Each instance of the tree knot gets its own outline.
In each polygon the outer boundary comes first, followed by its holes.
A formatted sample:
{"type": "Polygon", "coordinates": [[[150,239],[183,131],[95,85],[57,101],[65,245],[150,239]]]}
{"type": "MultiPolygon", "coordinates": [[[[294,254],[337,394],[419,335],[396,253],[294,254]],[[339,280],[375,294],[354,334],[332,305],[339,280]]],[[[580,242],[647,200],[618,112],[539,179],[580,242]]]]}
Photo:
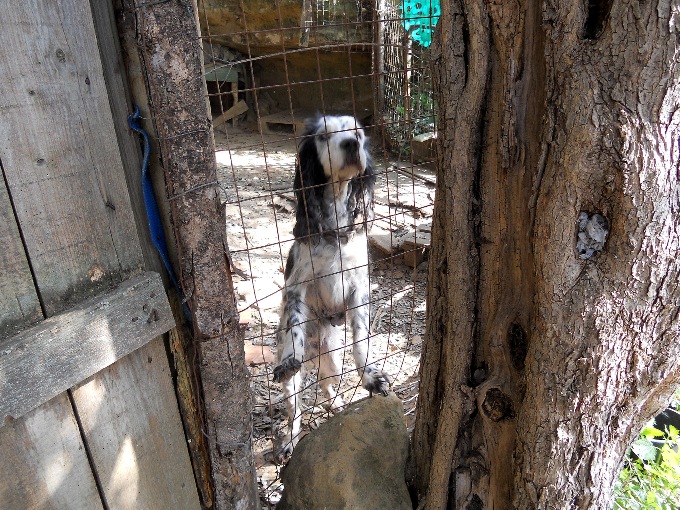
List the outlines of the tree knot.
{"type": "Polygon", "coordinates": [[[499,422],[507,419],[511,419],[515,417],[514,405],[511,397],[498,388],[490,388],[485,395],[481,407],[484,414],[491,420],[495,422],[499,422]]]}

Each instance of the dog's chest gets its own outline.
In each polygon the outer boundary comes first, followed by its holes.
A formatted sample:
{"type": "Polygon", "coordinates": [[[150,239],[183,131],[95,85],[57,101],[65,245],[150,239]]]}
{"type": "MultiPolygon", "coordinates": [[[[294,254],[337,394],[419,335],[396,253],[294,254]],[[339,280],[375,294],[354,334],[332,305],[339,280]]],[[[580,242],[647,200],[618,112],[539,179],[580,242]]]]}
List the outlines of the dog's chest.
{"type": "Polygon", "coordinates": [[[298,283],[306,287],[306,299],[307,305],[321,313],[331,312],[336,313],[344,310],[346,303],[359,289],[363,292],[368,292],[368,254],[367,239],[365,233],[358,233],[346,242],[342,242],[323,240],[315,246],[304,245],[301,249],[288,285],[298,283]]]}

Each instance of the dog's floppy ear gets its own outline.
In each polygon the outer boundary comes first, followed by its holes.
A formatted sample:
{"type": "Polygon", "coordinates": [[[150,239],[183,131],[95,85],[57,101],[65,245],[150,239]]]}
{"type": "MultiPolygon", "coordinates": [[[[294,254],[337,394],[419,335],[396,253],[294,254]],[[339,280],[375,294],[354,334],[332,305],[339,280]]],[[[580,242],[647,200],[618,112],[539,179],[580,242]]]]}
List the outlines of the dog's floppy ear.
{"type": "Polygon", "coordinates": [[[374,208],[373,201],[376,176],[376,171],[371,158],[367,151],[366,156],[366,167],[364,173],[360,176],[354,177],[350,182],[350,193],[348,201],[348,206],[355,228],[362,226],[368,231],[371,228],[374,217],[374,208]]]}
{"type": "Polygon", "coordinates": [[[303,139],[299,147],[294,183],[294,188],[297,200],[296,223],[293,232],[295,237],[304,239],[322,233],[322,203],[324,191],[324,185],[327,180],[322,166],[320,162],[314,136],[317,130],[317,123],[309,124],[303,135],[303,139]]]}

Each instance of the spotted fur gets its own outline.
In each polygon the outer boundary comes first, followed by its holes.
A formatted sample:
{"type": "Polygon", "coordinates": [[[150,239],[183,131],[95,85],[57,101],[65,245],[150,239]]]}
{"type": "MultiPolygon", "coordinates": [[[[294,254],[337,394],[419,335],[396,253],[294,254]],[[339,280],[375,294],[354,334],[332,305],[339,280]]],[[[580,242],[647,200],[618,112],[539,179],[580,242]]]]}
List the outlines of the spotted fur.
{"type": "Polygon", "coordinates": [[[274,369],[274,380],[283,384],[289,418],[288,436],[280,453],[282,457],[289,455],[297,442],[301,423],[301,417],[298,401],[302,380],[300,369],[305,361],[312,361],[318,369],[318,382],[331,408],[340,408],[344,404],[332,385],[338,383],[342,368],[342,352],[345,342],[343,326],[352,331],[354,361],[366,390],[386,395],[390,382],[389,377],[368,360],[369,326],[369,281],[367,232],[373,219],[373,194],[375,171],[368,152],[364,131],[354,117],[345,116],[337,117],[325,116],[308,123],[300,143],[294,185],[298,203],[294,231],[295,241],[287,257],[278,342],[279,365],[274,369]]]}

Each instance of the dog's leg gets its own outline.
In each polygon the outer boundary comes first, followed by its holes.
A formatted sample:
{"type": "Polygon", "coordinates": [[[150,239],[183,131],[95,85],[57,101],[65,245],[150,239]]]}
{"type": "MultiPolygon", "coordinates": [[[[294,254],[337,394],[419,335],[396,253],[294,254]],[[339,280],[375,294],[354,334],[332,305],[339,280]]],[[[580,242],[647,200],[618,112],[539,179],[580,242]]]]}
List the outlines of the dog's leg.
{"type": "Polygon", "coordinates": [[[350,296],[348,310],[348,316],[352,328],[354,343],[353,350],[354,360],[357,368],[362,378],[362,383],[365,389],[372,393],[380,393],[386,396],[391,382],[389,376],[373,364],[368,362],[369,346],[369,313],[370,307],[368,294],[362,292],[362,289],[354,289],[350,296]]]}
{"type": "Polygon", "coordinates": [[[342,372],[342,349],[343,345],[341,328],[327,324],[322,330],[320,334],[320,351],[318,381],[323,394],[327,400],[327,408],[334,412],[338,412],[344,407],[344,403],[341,397],[337,394],[333,385],[339,384],[339,376],[342,372]]]}
{"type": "Polygon", "coordinates": [[[294,448],[299,440],[299,436],[301,427],[301,412],[298,400],[302,398],[301,392],[302,386],[302,375],[299,371],[283,383],[283,389],[286,399],[287,412],[289,417],[288,430],[278,454],[278,461],[282,462],[289,458],[292,453],[294,448]]]}
{"type": "Polygon", "coordinates": [[[306,308],[302,301],[302,296],[298,287],[291,286],[284,292],[281,310],[281,317],[277,341],[279,352],[279,365],[274,368],[273,382],[281,382],[286,401],[287,411],[289,420],[288,431],[278,455],[278,461],[283,462],[290,456],[299,439],[301,424],[301,413],[299,403],[301,397],[302,377],[300,371],[305,354],[305,335],[309,332],[314,333],[314,329],[307,321],[306,308]]]}
{"type": "Polygon", "coordinates": [[[274,368],[273,382],[285,382],[300,370],[304,357],[304,343],[305,331],[308,327],[306,309],[299,289],[294,287],[284,291],[280,324],[277,341],[279,352],[279,365],[274,368]]]}

